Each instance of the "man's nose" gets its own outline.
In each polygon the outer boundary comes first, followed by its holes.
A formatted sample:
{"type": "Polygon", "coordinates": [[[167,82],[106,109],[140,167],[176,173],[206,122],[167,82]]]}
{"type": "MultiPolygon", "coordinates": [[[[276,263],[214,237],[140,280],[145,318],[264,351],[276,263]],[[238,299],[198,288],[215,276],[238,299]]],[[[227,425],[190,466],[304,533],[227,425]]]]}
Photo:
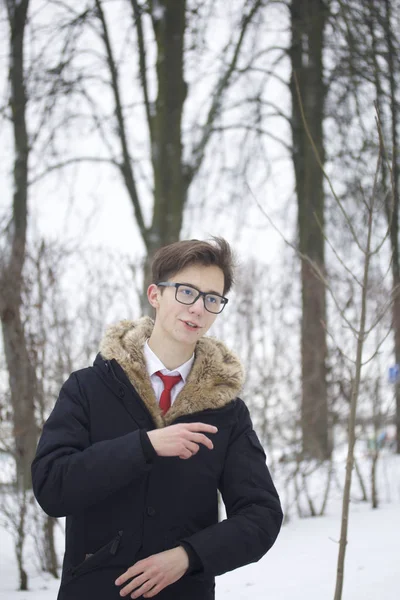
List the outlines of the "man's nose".
{"type": "Polygon", "coordinates": [[[194,314],[202,314],[205,310],[203,297],[199,295],[199,297],[193,304],[189,306],[189,310],[194,314]]]}

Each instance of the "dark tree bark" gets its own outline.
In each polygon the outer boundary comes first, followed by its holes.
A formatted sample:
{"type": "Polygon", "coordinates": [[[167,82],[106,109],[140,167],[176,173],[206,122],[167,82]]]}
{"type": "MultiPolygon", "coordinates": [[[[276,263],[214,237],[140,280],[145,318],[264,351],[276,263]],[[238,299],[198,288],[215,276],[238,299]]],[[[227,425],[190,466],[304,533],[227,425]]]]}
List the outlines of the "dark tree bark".
{"type": "MultiPolygon", "coordinates": [[[[396,74],[395,58],[399,56],[395,48],[395,42],[391,16],[391,4],[389,0],[384,0],[385,9],[384,24],[384,31],[386,46],[386,57],[388,70],[390,97],[390,118],[392,161],[392,180],[389,184],[390,191],[387,197],[387,207],[386,211],[390,227],[390,238],[392,253],[392,311],[395,348],[394,346],[395,362],[400,365],[400,265],[399,242],[399,186],[400,170],[398,154],[399,150],[398,146],[399,142],[398,129],[399,110],[397,97],[398,89],[396,74]]],[[[397,453],[400,453],[400,384],[395,385],[396,407],[396,431],[397,453]]]]}
{"type": "Polygon", "coordinates": [[[178,240],[182,225],[183,213],[187,192],[182,159],[181,122],[187,86],[184,80],[183,68],[186,1],[165,0],[160,3],[164,12],[164,18],[153,21],[157,45],[157,69],[158,91],[155,114],[152,131],[152,158],[155,186],[155,201],[152,224],[149,233],[148,251],[153,252],[153,240],[162,245],[178,240]]]}
{"type": "MultiPolygon", "coordinates": [[[[324,202],[323,173],[309,138],[311,136],[322,164],[324,160],[323,118],[326,93],[323,75],[323,64],[324,32],[327,15],[327,4],[321,0],[291,0],[291,32],[292,38],[290,52],[292,71],[291,83],[292,111],[293,158],[298,206],[298,221],[299,251],[306,256],[324,273],[324,202]]],[[[327,352],[325,327],[326,319],[326,300],[324,283],[318,278],[309,262],[303,259],[301,267],[302,299],[301,346],[302,368],[302,387],[301,424],[304,456],[324,460],[329,458],[331,452],[329,443],[326,371],[326,360],[327,352]]]]}
{"type": "Polygon", "coordinates": [[[46,516],[44,524],[43,536],[44,562],[44,569],[54,577],[54,578],[58,579],[58,562],[55,547],[54,532],[54,528],[57,520],[52,517],[46,516]]]}
{"type": "MultiPolygon", "coordinates": [[[[394,359],[396,364],[400,364],[400,264],[399,231],[399,182],[400,172],[398,152],[399,137],[398,131],[399,108],[397,99],[398,89],[395,65],[399,58],[399,51],[393,29],[390,1],[386,0],[379,6],[371,0],[369,0],[366,18],[372,42],[372,79],[375,86],[377,110],[381,120],[388,114],[387,125],[383,132],[388,152],[392,153],[391,174],[385,158],[382,162],[382,181],[386,196],[385,201],[385,209],[389,230],[392,258],[391,264],[392,276],[392,324],[394,336],[394,359]],[[378,60],[382,53],[385,59],[387,68],[382,71],[382,63],[378,60]],[[385,45],[384,52],[379,46],[379,42],[385,45]],[[385,83],[389,93],[385,93],[384,87],[385,83]]],[[[396,404],[396,443],[397,453],[400,453],[400,385],[397,381],[394,387],[396,404]]],[[[380,127],[385,127],[383,122],[380,127]]]]}
{"type": "Polygon", "coordinates": [[[20,503],[18,507],[19,514],[18,515],[18,520],[17,535],[15,545],[15,549],[19,575],[19,591],[28,591],[28,576],[24,566],[24,558],[23,553],[26,535],[26,528],[27,498],[25,490],[19,494],[20,503]]]}
{"type": "Polygon", "coordinates": [[[17,473],[17,486],[20,491],[31,488],[30,466],[36,449],[37,435],[34,411],[35,383],[35,373],[30,361],[21,316],[21,299],[22,276],[25,254],[27,225],[28,179],[28,167],[29,147],[26,123],[26,98],[24,82],[24,40],[29,0],[6,0],[10,29],[10,66],[9,70],[10,88],[10,103],[12,119],[15,158],[13,179],[14,186],[12,218],[7,231],[8,240],[7,254],[1,258],[0,285],[0,313],[6,361],[9,377],[13,415],[13,424],[17,473]]]}
{"type": "Polygon", "coordinates": [[[182,158],[182,136],[181,127],[184,103],[186,98],[187,88],[184,78],[184,49],[186,0],[158,0],[151,3],[152,19],[157,47],[157,63],[156,67],[158,87],[158,93],[154,108],[154,116],[150,115],[149,132],[151,143],[151,156],[154,178],[154,206],[151,224],[146,236],[146,246],[147,254],[144,273],[145,287],[150,283],[150,264],[155,251],[160,247],[178,240],[182,226],[184,210],[187,198],[188,182],[182,158]],[[154,4],[158,4],[160,19],[154,8],[154,4]]]}

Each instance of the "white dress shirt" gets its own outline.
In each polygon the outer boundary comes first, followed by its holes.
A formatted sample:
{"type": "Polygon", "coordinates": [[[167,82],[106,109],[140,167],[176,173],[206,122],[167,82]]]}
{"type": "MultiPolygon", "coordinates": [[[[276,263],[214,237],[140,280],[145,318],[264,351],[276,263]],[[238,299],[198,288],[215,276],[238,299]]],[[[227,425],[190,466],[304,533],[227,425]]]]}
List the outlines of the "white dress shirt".
{"type": "Polygon", "coordinates": [[[159,403],[161,394],[164,389],[164,385],[160,377],[154,374],[159,371],[164,375],[181,375],[181,380],[171,389],[171,405],[173,404],[178,394],[184,386],[193,364],[194,360],[194,353],[191,358],[183,364],[172,371],[168,370],[162,362],[151,349],[146,341],[143,348],[143,351],[147,369],[152,385],[156,397],[159,403]]]}

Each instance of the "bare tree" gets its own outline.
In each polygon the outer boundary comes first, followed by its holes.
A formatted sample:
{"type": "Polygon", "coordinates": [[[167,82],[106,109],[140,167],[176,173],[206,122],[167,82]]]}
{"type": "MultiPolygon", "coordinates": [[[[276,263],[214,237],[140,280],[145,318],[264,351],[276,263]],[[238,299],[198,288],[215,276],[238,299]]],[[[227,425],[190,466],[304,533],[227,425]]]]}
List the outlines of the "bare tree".
{"type": "MultiPolygon", "coordinates": [[[[389,90],[390,90],[388,99],[390,120],[390,146],[392,150],[392,161],[390,177],[386,179],[385,183],[387,191],[385,211],[390,229],[390,239],[392,251],[392,290],[393,302],[392,306],[394,339],[394,351],[395,363],[400,365],[400,259],[399,232],[400,206],[400,167],[398,126],[400,111],[398,92],[399,88],[397,77],[398,67],[400,59],[400,50],[395,32],[399,22],[397,14],[397,24],[393,22],[391,2],[384,0],[385,9],[383,19],[383,28],[386,47],[385,55],[387,67],[389,90]]],[[[400,385],[395,386],[396,408],[397,453],[400,454],[400,385]]],[[[380,97],[378,80],[380,71],[376,70],[377,97],[380,97]]],[[[389,169],[383,172],[384,177],[389,169]]]]}
{"type": "MultiPolygon", "coordinates": [[[[290,52],[292,71],[291,89],[292,109],[293,161],[295,174],[298,209],[298,223],[299,251],[316,265],[321,272],[325,271],[324,242],[322,231],[324,227],[324,198],[323,175],[306,131],[302,115],[303,110],[320,159],[324,163],[325,155],[323,127],[326,91],[323,66],[324,36],[329,3],[322,0],[292,0],[290,7],[292,38],[290,52]]],[[[326,304],[324,284],[315,274],[309,262],[303,260],[301,269],[302,297],[301,359],[302,363],[302,401],[301,405],[303,450],[304,456],[323,460],[329,458],[331,453],[328,430],[328,406],[326,376],[327,347],[325,330],[326,324],[326,304]]]]}
{"type": "Polygon", "coordinates": [[[10,31],[10,65],[9,69],[10,91],[10,105],[12,118],[14,149],[13,195],[12,216],[4,232],[6,242],[0,265],[0,312],[5,354],[10,384],[17,473],[17,486],[19,490],[26,490],[31,487],[30,466],[36,448],[37,432],[34,414],[35,376],[29,357],[21,315],[21,292],[26,243],[28,204],[28,170],[29,146],[26,122],[26,100],[24,73],[24,44],[29,0],[7,0],[6,4],[10,31]]]}
{"type": "MultiPolygon", "coordinates": [[[[399,92],[398,72],[400,61],[400,49],[396,34],[400,20],[399,3],[385,0],[379,3],[370,0],[363,2],[356,0],[345,2],[339,0],[336,4],[337,13],[335,18],[337,43],[331,45],[331,52],[337,54],[336,65],[331,74],[332,87],[336,87],[332,102],[332,116],[334,109],[336,122],[341,139],[338,159],[343,166],[343,173],[351,173],[356,170],[350,166],[356,164],[358,175],[362,169],[367,173],[372,156],[378,152],[373,121],[369,108],[374,100],[377,107],[388,154],[389,170],[386,158],[381,162],[382,176],[380,184],[386,195],[383,211],[390,230],[392,289],[392,311],[394,347],[394,362],[400,364],[400,301],[397,291],[400,283],[399,218],[399,198],[400,172],[398,148],[399,92]],[[347,134],[350,129],[359,131],[356,144],[354,137],[347,134]]],[[[395,385],[397,436],[397,447],[400,452],[400,387],[395,385]]]]}
{"type": "Polygon", "coordinates": [[[269,135],[261,121],[268,108],[278,116],[278,108],[263,98],[263,88],[272,71],[264,67],[269,47],[262,34],[271,3],[267,0],[236,0],[229,4],[228,14],[225,3],[193,0],[156,0],[152,1],[126,0],[110,5],[102,0],[93,0],[81,8],[68,1],[56,7],[58,11],[64,10],[62,18],[63,32],[69,29],[76,34],[75,48],[62,63],[62,80],[70,82],[70,98],[78,113],[67,122],[62,122],[62,128],[74,127],[74,119],[83,119],[97,146],[97,152],[55,156],[34,178],[35,182],[61,166],[83,163],[108,163],[118,174],[131,205],[146,259],[144,280],[147,284],[149,261],[158,247],[179,239],[190,192],[204,165],[210,147],[214,139],[221,155],[221,136],[241,136],[241,143],[235,142],[238,148],[244,146],[249,149],[254,140],[250,133],[260,137],[269,135]],[[208,47],[215,27],[224,14],[223,43],[214,56],[208,47]],[[198,64],[209,51],[213,60],[211,66],[202,66],[205,94],[196,80],[198,64]],[[222,119],[229,105],[231,118],[222,119]],[[112,104],[112,111],[106,106],[103,96],[112,104]],[[93,48],[88,51],[86,39],[90,39],[93,48]]]}
{"type": "MultiPolygon", "coordinates": [[[[354,363],[354,380],[352,388],[348,433],[349,437],[346,467],[346,477],[343,497],[341,530],[338,559],[336,585],[334,599],[341,600],[344,578],[344,568],[348,526],[351,482],[354,462],[354,449],[356,438],[355,431],[357,407],[363,362],[363,351],[366,338],[373,328],[374,324],[367,326],[367,310],[368,292],[371,264],[372,258],[380,251],[387,235],[374,247],[373,242],[373,230],[376,218],[378,199],[377,185],[382,149],[378,158],[373,189],[370,198],[364,197],[364,205],[366,216],[367,233],[365,242],[361,243],[353,228],[356,243],[364,258],[363,276],[361,284],[360,309],[358,326],[350,326],[356,337],[356,355],[354,363]]],[[[340,203],[339,208],[343,208],[340,203]]]]}

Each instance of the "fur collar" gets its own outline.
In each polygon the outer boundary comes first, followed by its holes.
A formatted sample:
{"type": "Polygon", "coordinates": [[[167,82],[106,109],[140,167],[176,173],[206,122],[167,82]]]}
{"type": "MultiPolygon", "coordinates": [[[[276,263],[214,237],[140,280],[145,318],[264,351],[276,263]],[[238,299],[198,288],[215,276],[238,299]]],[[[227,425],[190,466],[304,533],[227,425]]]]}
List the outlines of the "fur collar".
{"type": "Polygon", "coordinates": [[[184,387],[178,395],[167,415],[163,416],[153,390],[147,371],[142,349],[145,342],[151,335],[154,323],[149,317],[144,317],[136,322],[124,320],[108,328],[100,346],[101,355],[108,360],[115,359],[121,366],[146,405],[157,427],[160,428],[170,424],[180,416],[204,410],[221,408],[236,398],[243,384],[244,378],[243,368],[239,360],[222,342],[210,337],[201,338],[196,345],[194,364],[184,387]]]}

